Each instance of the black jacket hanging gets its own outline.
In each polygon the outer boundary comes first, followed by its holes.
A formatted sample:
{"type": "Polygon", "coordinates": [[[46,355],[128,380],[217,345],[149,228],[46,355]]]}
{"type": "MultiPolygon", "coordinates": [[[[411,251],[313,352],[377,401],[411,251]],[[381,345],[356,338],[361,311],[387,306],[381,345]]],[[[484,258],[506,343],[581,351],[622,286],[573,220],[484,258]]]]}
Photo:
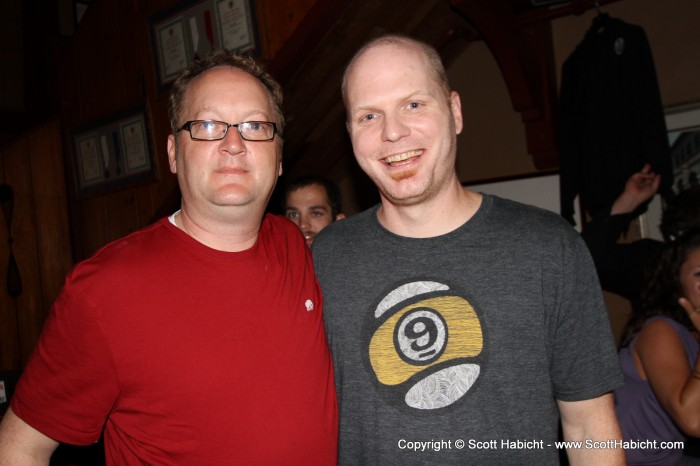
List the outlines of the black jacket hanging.
{"type": "Polygon", "coordinates": [[[671,194],[672,170],[664,116],[652,55],[645,33],[642,28],[602,14],[598,16],[582,41],[563,65],[560,98],[560,125],[559,130],[561,214],[574,225],[574,199],[579,193],[584,210],[592,216],[607,215],[614,200],[623,190],[626,180],[648,162],[656,173],[661,174],[660,194],[671,194]]]}

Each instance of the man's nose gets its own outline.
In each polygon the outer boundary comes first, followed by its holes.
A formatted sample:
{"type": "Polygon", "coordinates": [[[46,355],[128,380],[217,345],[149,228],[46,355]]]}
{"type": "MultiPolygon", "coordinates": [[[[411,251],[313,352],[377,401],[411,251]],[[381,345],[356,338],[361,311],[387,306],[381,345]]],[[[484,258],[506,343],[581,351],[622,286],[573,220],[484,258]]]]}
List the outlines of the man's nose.
{"type": "Polygon", "coordinates": [[[302,229],[310,226],[310,215],[306,214],[300,214],[300,223],[299,225],[302,229]]]}
{"type": "Polygon", "coordinates": [[[386,141],[396,141],[410,134],[410,129],[401,118],[399,115],[393,115],[388,113],[384,115],[384,119],[382,133],[382,139],[386,141]]]}
{"type": "Polygon", "coordinates": [[[239,132],[237,127],[230,127],[227,132],[224,138],[220,142],[220,146],[222,151],[229,153],[231,155],[239,155],[245,152],[246,148],[245,143],[239,132]]]}

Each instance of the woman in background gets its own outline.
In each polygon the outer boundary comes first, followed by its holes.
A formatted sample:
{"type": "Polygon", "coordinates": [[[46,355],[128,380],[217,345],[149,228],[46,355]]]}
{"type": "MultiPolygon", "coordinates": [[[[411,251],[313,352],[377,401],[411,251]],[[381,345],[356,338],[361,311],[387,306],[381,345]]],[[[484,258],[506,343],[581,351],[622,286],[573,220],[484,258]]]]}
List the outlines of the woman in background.
{"type": "Polygon", "coordinates": [[[618,416],[625,440],[639,442],[639,447],[626,450],[628,463],[632,465],[653,464],[657,465],[700,464],[700,457],[685,456],[680,448],[662,448],[662,442],[685,442],[688,437],[700,437],[700,364],[699,355],[700,307],[700,230],[690,230],[680,237],[666,243],[647,279],[640,302],[627,325],[620,355],[620,359],[626,383],[615,392],[618,416]]]}

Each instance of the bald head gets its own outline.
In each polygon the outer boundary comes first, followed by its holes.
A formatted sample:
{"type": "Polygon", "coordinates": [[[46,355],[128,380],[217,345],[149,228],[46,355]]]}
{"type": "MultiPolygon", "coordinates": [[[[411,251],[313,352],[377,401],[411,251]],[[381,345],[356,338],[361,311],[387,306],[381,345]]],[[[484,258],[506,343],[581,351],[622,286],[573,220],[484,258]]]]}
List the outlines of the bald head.
{"type": "Polygon", "coordinates": [[[435,48],[428,44],[406,36],[395,34],[391,34],[378,37],[369,41],[358,50],[349,63],[346,68],[343,76],[341,88],[343,100],[347,110],[348,107],[348,86],[351,85],[352,77],[352,73],[356,67],[361,66],[363,56],[369,51],[377,48],[392,47],[402,49],[411,49],[425,56],[427,68],[435,80],[442,88],[447,99],[449,97],[451,89],[442,60],[435,48]]]}

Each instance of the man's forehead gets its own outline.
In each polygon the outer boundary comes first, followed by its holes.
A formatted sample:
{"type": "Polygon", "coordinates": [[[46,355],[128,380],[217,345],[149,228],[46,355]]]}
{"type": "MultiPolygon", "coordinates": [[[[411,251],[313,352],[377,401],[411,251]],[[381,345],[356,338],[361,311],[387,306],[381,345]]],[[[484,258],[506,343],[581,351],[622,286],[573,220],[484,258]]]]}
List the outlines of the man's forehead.
{"type": "Polygon", "coordinates": [[[391,43],[380,43],[371,46],[359,53],[353,61],[349,69],[349,78],[355,73],[359,71],[366,71],[366,66],[375,67],[378,63],[382,63],[386,60],[393,60],[400,59],[407,64],[414,62],[419,65],[423,65],[426,61],[425,55],[421,49],[414,44],[401,42],[397,43],[393,42],[391,43]]]}
{"type": "Polygon", "coordinates": [[[183,101],[187,104],[198,102],[203,99],[212,101],[216,104],[220,103],[220,93],[227,91],[237,91],[247,96],[246,103],[255,101],[258,108],[254,111],[269,113],[273,112],[274,106],[271,95],[261,82],[247,71],[230,65],[213,67],[203,72],[193,79],[185,91],[183,101]]]}
{"type": "MultiPolygon", "coordinates": [[[[427,61],[420,50],[401,45],[384,44],[369,49],[355,61],[348,71],[347,82],[347,90],[349,101],[359,94],[365,97],[381,98],[389,89],[404,92],[408,90],[401,84],[417,83],[426,79],[432,79],[427,61]],[[377,95],[378,89],[383,89],[381,95],[377,95]]],[[[418,87],[410,90],[411,93],[427,90],[418,87]]],[[[362,101],[353,103],[363,105],[362,101]]]]}

